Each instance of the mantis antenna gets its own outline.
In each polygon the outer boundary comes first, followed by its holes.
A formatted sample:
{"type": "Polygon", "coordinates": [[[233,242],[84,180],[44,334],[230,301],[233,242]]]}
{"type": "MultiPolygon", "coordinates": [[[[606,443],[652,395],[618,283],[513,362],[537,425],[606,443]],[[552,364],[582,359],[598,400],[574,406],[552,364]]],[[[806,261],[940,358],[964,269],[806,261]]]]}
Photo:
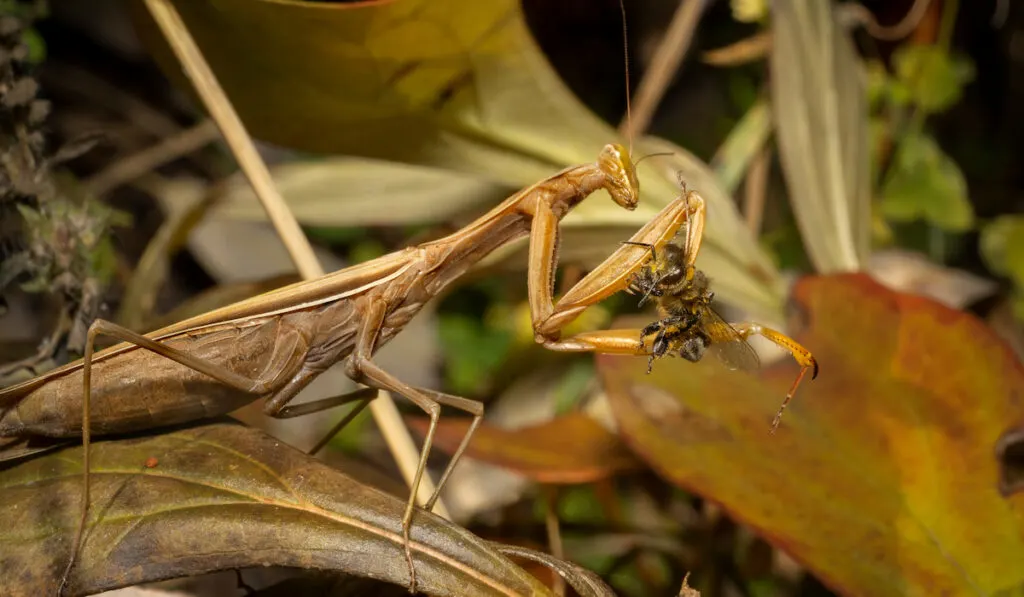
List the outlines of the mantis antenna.
{"type": "Polygon", "coordinates": [[[624,56],[624,64],[626,96],[626,120],[624,124],[622,132],[626,134],[628,138],[628,143],[629,155],[633,156],[633,133],[631,113],[631,97],[629,66],[628,35],[626,12],[624,4],[624,0],[619,0],[619,4],[622,21],[623,44],[624,56]]]}

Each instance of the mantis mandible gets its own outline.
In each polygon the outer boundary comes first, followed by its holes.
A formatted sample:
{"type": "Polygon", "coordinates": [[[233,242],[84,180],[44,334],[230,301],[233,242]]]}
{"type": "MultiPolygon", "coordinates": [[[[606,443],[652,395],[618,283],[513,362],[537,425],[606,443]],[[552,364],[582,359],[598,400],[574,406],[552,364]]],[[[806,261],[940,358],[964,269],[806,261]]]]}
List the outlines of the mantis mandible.
{"type": "MultiPolygon", "coordinates": [[[[560,340],[560,331],[589,306],[628,286],[629,276],[644,264],[647,249],[624,244],[555,303],[552,292],[560,220],[576,205],[598,189],[606,189],[615,203],[631,211],[638,203],[639,183],[628,152],[622,145],[606,145],[595,163],[569,168],[514,195],[461,230],[438,240],[412,247],[313,280],[297,283],[143,335],[101,319],[90,326],[83,358],[18,385],[0,390],[0,437],[41,436],[60,438],[82,437],[84,449],[81,514],[61,588],[66,583],[83,540],[89,505],[89,446],[91,434],[125,433],[226,414],[258,398],[266,398],[263,411],[272,417],[289,418],[345,404],[357,404],[335,428],[340,429],[382,389],[404,396],[429,414],[430,420],[402,522],[406,558],[410,569],[410,590],[416,587],[409,537],[418,486],[426,466],[442,404],[470,413],[474,419],[425,506],[431,509],[482,417],[482,403],[407,384],[373,362],[374,352],[396,335],[427,302],[486,255],[507,243],[529,234],[528,292],[536,341],[551,349],[577,349],[572,339],[560,340]],[[339,361],[350,378],[366,387],[345,395],[296,405],[289,402],[318,375],[339,361]],[[100,334],[122,342],[95,353],[94,344],[100,334]]],[[[681,196],[632,237],[634,243],[663,247],[690,215],[690,205],[681,196]]]]}

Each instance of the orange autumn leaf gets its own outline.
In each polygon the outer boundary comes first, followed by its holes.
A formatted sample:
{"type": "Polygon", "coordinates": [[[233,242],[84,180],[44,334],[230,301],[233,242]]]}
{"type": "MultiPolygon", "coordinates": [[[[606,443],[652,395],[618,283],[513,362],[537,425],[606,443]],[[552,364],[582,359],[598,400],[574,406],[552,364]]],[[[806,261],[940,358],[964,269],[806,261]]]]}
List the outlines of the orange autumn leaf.
{"type": "MultiPolygon", "coordinates": [[[[553,484],[577,484],[593,482],[638,467],[639,463],[617,437],[588,416],[581,413],[570,413],[539,425],[511,430],[502,429],[484,422],[480,425],[466,451],[467,456],[494,465],[506,468],[537,482],[553,484]]],[[[435,446],[449,453],[453,453],[469,427],[469,419],[442,419],[438,425],[434,441],[435,446]]],[[[427,429],[428,419],[421,417],[406,417],[407,423],[422,436],[427,429]]]]}
{"type": "Polygon", "coordinates": [[[1024,590],[1024,494],[1001,494],[997,445],[1001,437],[1024,422],[1024,368],[1004,343],[977,318],[919,297],[891,292],[861,274],[806,278],[795,287],[794,296],[806,322],[796,339],[815,353],[822,368],[818,379],[803,386],[774,436],[768,434],[772,416],[795,373],[796,366],[787,361],[763,370],[760,377],[728,371],[712,359],[694,365],[683,361],[661,361],[649,377],[641,360],[610,356],[598,358],[599,368],[624,439],[657,471],[677,485],[717,503],[803,563],[832,588],[843,595],[1011,595],[1024,590]]]}

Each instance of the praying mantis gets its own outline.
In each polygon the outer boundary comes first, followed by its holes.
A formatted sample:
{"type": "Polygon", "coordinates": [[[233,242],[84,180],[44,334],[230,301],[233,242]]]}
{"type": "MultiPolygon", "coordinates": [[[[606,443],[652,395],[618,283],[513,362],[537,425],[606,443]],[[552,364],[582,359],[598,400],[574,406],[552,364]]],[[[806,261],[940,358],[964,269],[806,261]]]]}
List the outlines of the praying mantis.
{"type": "Polygon", "coordinates": [[[0,437],[38,436],[83,439],[81,512],[58,593],[67,583],[84,540],[89,511],[90,435],[123,433],[176,424],[227,413],[263,397],[265,414],[284,419],[348,404],[355,405],[333,430],[343,427],[382,390],[401,394],[431,417],[401,523],[412,593],[416,590],[416,572],[409,544],[418,486],[424,474],[442,405],[465,411],[474,418],[424,508],[431,510],[482,418],[482,403],[408,384],[374,363],[373,354],[403,329],[425,304],[496,248],[529,234],[528,292],[535,340],[550,350],[648,355],[635,330],[561,337],[561,331],[586,308],[629,286],[633,277],[656,251],[670,242],[683,223],[699,216],[703,228],[703,203],[686,191],[556,302],[552,292],[560,220],[587,196],[603,188],[620,207],[633,210],[639,201],[639,182],[628,150],[615,144],[605,146],[595,163],[569,168],[516,194],[454,234],[315,279],[293,285],[142,335],[99,319],[89,328],[83,359],[0,392],[0,437]],[[342,363],[347,376],[366,387],[341,396],[293,406],[290,401],[318,375],[335,363],[342,363]],[[122,342],[97,353],[94,344],[101,334],[122,342]]]}
{"type": "MultiPolygon", "coordinates": [[[[581,350],[572,338],[562,339],[559,332],[589,306],[627,287],[630,278],[647,260],[647,249],[635,245],[664,247],[693,212],[685,196],[670,203],[657,216],[555,302],[553,288],[560,220],[586,197],[603,188],[617,205],[632,211],[639,202],[639,183],[628,150],[619,144],[605,145],[596,162],[569,168],[515,194],[462,229],[446,237],[406,249],[309,281],[300,282],[142,335],[102,319],[90,325],[83,358],[18,385],[0,390],[0,437],[44,436],[58,438],[81,437],[84,446],[81,514],[61,588],[67,582],[84,537],[89,507],[89,446],[91,435],[132,432],[225,414],[259,398],[265,398],[264,412],[271,417],[289,418],[347,404],[356,404],[334,430],[346,425],[381,389],[402,395],[429,414],[430,421],[402,520],[405,554],[410,572],[410,590],[415,590],[415,572],[409,540],[418,486],[423,476],[442,405],[468,412],[474,419],[424,507],[430,511],[481,420],[484,406],[479,402],[407,384],[373,362],[374,352],[396,335],[427,302],[494,249],[529,234],[528,293],[536,341],[553,350],[581,350]],[[347,376],[366,387],[344,395],[296,405],[289,402],[319,374],[341,361],[347,376]],[[101,334],[122,342],[96,353],[95,341],[101,334]]],[[[583,350],[621,352],[616,345],[593,342],[583,350]]]]}

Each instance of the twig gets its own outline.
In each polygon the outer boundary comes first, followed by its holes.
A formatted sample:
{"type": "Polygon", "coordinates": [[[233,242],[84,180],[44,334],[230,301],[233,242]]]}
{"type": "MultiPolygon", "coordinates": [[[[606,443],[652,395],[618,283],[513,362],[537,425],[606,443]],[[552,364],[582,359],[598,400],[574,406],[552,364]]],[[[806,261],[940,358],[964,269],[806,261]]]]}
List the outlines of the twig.
{"type": "Polygon", "coordinates": [[[772,39],[771,31],[766,29],[746,38],[723,47],[705,51],[702,55],[702,61],[707,64],[715,66],[736,66],[763,59],[771,51],[772,39]]]}
{"type": "MultiPolygon", "coordinates": [[[[560,560],[564,560],[564,548],[556,509],[558,490],[557,486],[542,486],[542,492],[545,515],[545,527],[551,555],[560,560]]],[[[553,592],[560,597],[566,597],[566,584],[561,575],[555,573],[554,578],[553,592]]]]}
{"type": "Polygon", "coordinates": [[[240,166],[266,210],[274,226],[280,233],[287,250],[304,279],[320,278],[324,273],[300,226],[276,188],[270,174],[240,119],[174,6],[167,0],[145,0],[147,6],[213,119],[217,124],[240,166]]]}
{"type": "Polygon", "coordinates": [[[123,184],[132,181],[156,168],[197,150],[217,139],[219,134],[216,124],[210,120],[206,120],[201,123],[164,140],[159,143],[116,161],[107,168],[94,176],[87,182],[87,189],[98,197],[123,184]]]}
{"type": "Polygon", "coordinates": [[[859,3],[853,2],[841,5],[839,9],[844,21],[848,25],[858,23],[863,24],[866,30],[872,37],[884,41],[897,41],[905,37],[914,31],[926,13],[931,0],[915,0],[915,2],[900,21],[894,25],[884,26],[879,24],[871,11],[859,3]]]}
{"type": "MultiPolygon", "coordinates": [[[[181,63],[207,109],[223,134],[236,159],[263,205],[303,278],[310,279],[320,277],[324,273],[304,233],[274,184],[269,172],[241,121],[175,8],[168,0],[145,0],[146,6],[181,63]]],[[[412,475],[406,473],[410,466],[415,470],[418,457],[410,433],[404,425],[389,394],[382,391],[369,405],[373,416],[408,485],[412,484],[412,475]]],[[[421,495],[433,493],[435,486],[430,476],[424,473],[420,486],[421,495]]],[[[436,505],[437,512],[444,512],[440,499],[436,505]]]]}
{"type": "Polygon", "coordinates": [[[628,116],[620,123],[619,130],[622,134],[642,134],[649,126],[654,113],[674,75],[677,71],[691,43],[694,31],[708,2],[704,0],[685,0],[680,2],[667,31],[652,59],[651,65],[637,88],[632,108],[632,125],[628,116]]]}
{"type": "Polygon", "coordinates": [[[64,65],[52,60],[41,73],[44,79],[44,87],[64,89],[102,107],[106,110],[119,115],[122,119],[131,123],[134,129],[139,129],[152,136],[163,137],[175,134],[180,130],[180,126],[171,118],[138,98],[86,70],[71,66],[64,65]]]}

